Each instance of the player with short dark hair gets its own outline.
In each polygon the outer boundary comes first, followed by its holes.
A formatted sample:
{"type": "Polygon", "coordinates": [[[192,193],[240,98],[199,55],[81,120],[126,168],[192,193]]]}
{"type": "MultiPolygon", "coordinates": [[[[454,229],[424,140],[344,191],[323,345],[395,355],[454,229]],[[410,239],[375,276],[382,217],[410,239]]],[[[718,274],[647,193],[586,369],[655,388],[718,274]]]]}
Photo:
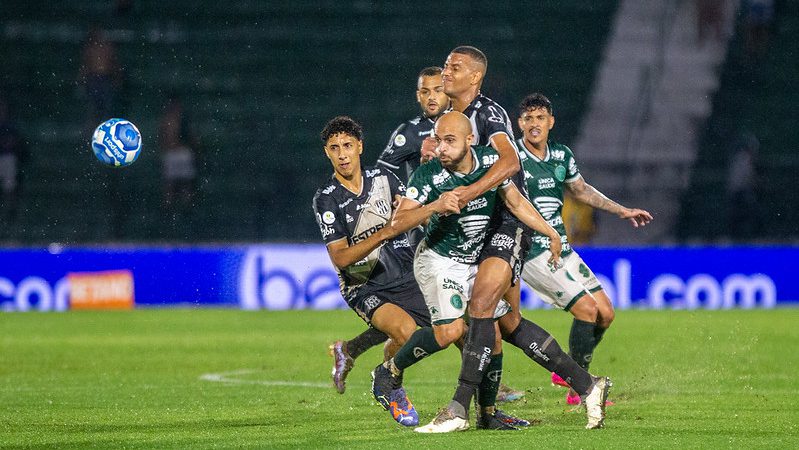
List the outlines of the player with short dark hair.
{"type": "Polygon", "coordinates": [[[433,126],[436,120],[449,106],[449,99],[444,92],[441,74],[443,69],[439,67],[428,67],[421,70],[417,78],[416,100],[422,110],[421,114],[399,125],[392,134],[388,144],[379,157],[377,163],[393,170],[398,176],[408,178],[415,169],[420,166],[421,146],[424,139],[432,135],[433,126]],[[404,167],[404,174],[397,173],[404,167]]]}
{"type": "MultiPolygon", "coordinates": [[[[328,122],[321,134],[325,153],[334,168],[333,178],[317,190],[313,200],[313,209],[330,257],[338,273],[342,295],[348,304],[366,323],[389,336],[392,343],[387,352],[390,356],[404,343],[418,326],[429,326],[430,318],[422,294],[412,274],[413,252],[405,231],[391,226],[394,197],[405,193],[405,186],[391,171],[379,168],[361,167],[360,156],[363,150],[362,127],[350,117],[340,116],[328,122]]],[[[383,405],[401,425],[410,426],[418,423],[418,416],[403,388],[387,393],[388,401],[383,405]]],[[[444,198],[428,207],[429,211],[441,213],[457,211],[457,201],[444,198]]]]}
{"type": "MultiPolygon", "coordinates": [[[[630,219],[634,227],[645,226],[653,217],[645,210],[627,208],[609,199],[584,180],[577,166],[574,155],[569,147],[549,140],[549,134],[555,123],[551,101],[542,94],[534,92],[520,102],[517,123],[524,136],[517,141],[529,199],[547,221],[558,231],[563,247],[563,267],[553,272],[547,267],[546,250],[549,245],[549,238],[536,233],[533,238],[533,244],[525,259],[522,278],[545,302],[569,312],[574,316],[569,339],[569,354],[583,369],[588,370],[594,351],[615,317],[613,305],[595,275],[569,244],[562,216],[564,190],[568,189],[577,199],[595,208],[610,212],[624,219],[630,219]]],[[[515,328],[521,319],[517,286],[515,292],[505,297],[515,309],[500,322],[500,327],[506,335],[515,328]]],[[[571,388],[566,403],[575,405],[580,403],[580,396],[571,388]]],[[[568,383],[552,372],[552,383],[568,387],[568,383]]]]}

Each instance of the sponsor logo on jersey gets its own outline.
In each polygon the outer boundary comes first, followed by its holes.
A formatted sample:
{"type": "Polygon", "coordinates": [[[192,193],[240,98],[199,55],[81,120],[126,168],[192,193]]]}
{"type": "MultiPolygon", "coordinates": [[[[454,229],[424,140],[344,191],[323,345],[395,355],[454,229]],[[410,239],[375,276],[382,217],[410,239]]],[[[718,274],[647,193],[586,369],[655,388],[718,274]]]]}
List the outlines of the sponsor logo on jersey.
{"type": "Polygon", "coordinates": [[[550,154],[552,159],[561,161],[565,159],[565,151],[561,150],[551,150],[550,154]]]}
{"type": "Polygon", "coordinates": [[[505,234],[493,234],[490,244],[491,246],[503,249],[510,249],[515,245],[515,241],[512,237],[505,234]]]}
{"type": "Polygon", "coordinates": [[[371,206],[369,203],[363,203],[356,206],[356,211],[361,211],[359,210],[365,209],[371,206]]]}
{"type": "Polygon", "coordinates": [[[422,131],[418,132],[418,136],[432,136],[433,132],[432,128],[431,130],[426,131],[422,131]]]}
{"type": "Polygon", "coordinates": [[[499,155],[494,154],[492,155],[484,155],[482,158],[482,164],[485,166],[490,166],[494,164],[499,159],[499,155]]]}
{"type": "Polygon", "coordinates": [[[421,203],[425,203],[427,200],[428,196],[432,190],[432,187],[429,185],[425,185],[422,187],[422,191],[419,196],[418,201],[421,203]]]}
{"type": "Polygon", "coordinates": [[[439,173],[433,175],[432,180],[433,184],[437,186],[441,185],[442,184],[448,180],[451,176],[448,171],[443,170],[439,173]]]}
{"type": "Polygon", "coordinates": [[[351,197],[344,202],[340,204],[339,203],[339,208],[344,208],[352,202],[353,200],[351,197]]]}
{"type": "Polygon", "coordinates": [[[366,170],[365,172],[365,176],[368,178],[372,178],[377,175],[380,174],[380,169],[373,169],[371,170],[366,170]]]}
{"type": "Polygon", "coordinates": [[[375,207],[377,211],[380,215],[384,216],[388,215],[391,211],[391,207],[388,202],[384,199],[380,198],[381,199],[377,199],[375,203],[375,207]]]}
{"type": "Polygon", "coordinates": [[[322,224],[320,225],[320,229],[323,239],[324,239],[333,234],[335,230],[331,227],[327,225],[322,224]]]}
{"type": "Polygon", "coordinates": [[[542,197],[537,197],[532,201],[536,208],[546,220],[550,220],[562,205],[562,203],[560,199],[554,197],[544,196],[540,196],[542,197]]]}
{"type": "Polygon", "coordinates": [[[335,185],[331,185],[322,190],[322,193],[326,194],[330,194],[332,192],[336,189],[336,187],[335,185]]]}
{"type": "Polygon", "coordinates": [[[573,176],[574,175],[578,172],[575,160],[572,157],[569,162],[569,174],[573,176]]]}
{"type": "MultiPolygon", "coordinates": [[[[355,244],[366,239],[373,234],[384,227],[386,224],[377,224],[363,231],[357,235],[353,236],[352,240],[353,244],[355,244]]],[[[361,261],[363,262],[368,262],[368,256],[361,261]]]]}
{"type": "Polygon", "coordinates": [[[406,237],[399,239],[400,238],[396,238],[392,241],[393,243],[393,248],[395,249],[409,247],[411,246],[409,241],[407,237],[406,237]]]}
{"type": "Polygon", "coordinates": [[[484,197],[480,197],[471,201],[467,204],[466,211],[468,212],[476,210],[487,206],[488,204],[488,200],[484,197]]]}
{"type": "Polygon", "coordinates": [[[410,123],[414,125],[418,125],[420,123],[421,119],[421,117],[417,117],[409,121],[410,123]]]}
{"type": "Polygon", "coordinates": [[[350,223],[354,221],[354,219],[351,215],[347,214],[345,216],[347,224],[348,223],[350,223]]]}
{"type": "Polygon", "coordinates": [[[397,134],[394,139],[394,145],[398,147],[401,147],[405,145],[406,141],[406,140],[405,136],[401,134],[397,134]]]}
{"type": "Polygon", "coordinates": [[[322,215],[322,220],[324,223],[329,225],[334,223],[335,219],[335,215],[330,211],[325,211],[322,215]]]}
{"type": "Polygon", "coordinates": [[[550,177],[545,177],[547,178],[539,178],[538,181],[538,188],[539,190],[555,188],[556,186],[554,178],[550,177]]]}
{"type": "Polygon", "coordinates": [[[415,199],[417,198],[419,193],[417,188],[413,186],[412,186],[408,188],[406,192],[406,196],[411,199],[415,199]]]}

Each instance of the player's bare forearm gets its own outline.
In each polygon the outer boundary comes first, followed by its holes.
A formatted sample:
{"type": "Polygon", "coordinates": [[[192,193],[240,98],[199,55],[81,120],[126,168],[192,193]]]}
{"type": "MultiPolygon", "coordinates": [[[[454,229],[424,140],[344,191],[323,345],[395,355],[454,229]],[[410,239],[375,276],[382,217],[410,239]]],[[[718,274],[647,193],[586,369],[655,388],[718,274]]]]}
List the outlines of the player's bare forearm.
{"type": "Polygon", "coordinates": [[[394,232],[399,233],[406,232],[420,225],[425,222],[435,213],[459,213],[458,200],[458,196],[452,192],[446,192],[438,199],[426,205],[422,205],[418,202],[406,199],[402,199],[391,222],[391,226],[394,232]]]}
{"type": "Polygon", "coordinates": [[[512,185],[511,187],[500,190],[500,195],[511,213],[526,225],[541,234],[555,240],[560,240],[560,235],[541,215],[529,201],[520,193],[516,187],[512,185]]]}
{"type": "Polygon", "coordinates": [[[591,185],[587,183],[581,177],[576,181],[567,185],[574,195],[576,199],[597,209],[600,209],[620,216],[624,214],[627,208],[610,199],[591,185]]]}
{"type": "Polygon", "coordinates": [[[364,259],[373,251],[382,245],[385,240],[391,237],[391,229],[387,226],[377,231],[365,239],[353,245],[348,245],[346,238],[331,243],[327,245],[327,249],[332,262],[338,269],[343,269],[364,259]]]}
{"type": "Polygon", "coordinates": [[[497,151],[499,158],[494,164],[479,180],[465,188],[459,189],[458,192],[460,204],[462,208],[472,200],[486,192],[498,186],[503,182],[515,174],[520,168],[518,155],[515,148],[506,134],[498,134],[491,139],[491,145],[497,151]]]}

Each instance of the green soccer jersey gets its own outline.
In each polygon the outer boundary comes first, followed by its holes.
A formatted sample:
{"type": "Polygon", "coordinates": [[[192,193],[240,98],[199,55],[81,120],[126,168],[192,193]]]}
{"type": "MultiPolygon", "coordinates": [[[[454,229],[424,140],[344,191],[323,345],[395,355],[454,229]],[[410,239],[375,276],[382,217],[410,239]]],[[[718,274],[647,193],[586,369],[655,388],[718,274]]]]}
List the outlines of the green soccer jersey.
{"type": "MultiPolygon", "coordinates": [[[[520,160],[524,174],[529,199],[543,217],[561,235],[562,249],[562,256],[569,255],[572,251],[567,239],[566,231],[562,217],[563,199],[565,184],[577,180],[580,176],[572,151],[567,146],[552,142],[548,143],[546,154],[543,160],[535,156],[524,146],[524,142],[520,139],[517,144],[520,151],[520,160]]],[[[549,249],[549,238],[535,232],[531,249],[528,253],[527,260],[532,259],[549,249]]]]}
{"type": "MultiPolygon", "coordinates": [[[[472,200],[457,214],[442,216],[435,214],[429,220],[426,229],[425,241],[430,248],[439,254],[465,264],[472,264],[476,263],[484,241],[487,228],[497,200],[497,189],[495,188],[472,200]]],[[[436,200],[445,192],[450,191],[458,187],[470,185],[483,176],[499,157],[492,147],[477,146],[470,149],[475,162],[474,168],[469,174],[459,174],[445,169],[438,159],[434,159],[418,168],[411,176],[405,196],[424,205],[436,200]]],[[[503,185],[507,185],[507,180],[503,185]]]]}

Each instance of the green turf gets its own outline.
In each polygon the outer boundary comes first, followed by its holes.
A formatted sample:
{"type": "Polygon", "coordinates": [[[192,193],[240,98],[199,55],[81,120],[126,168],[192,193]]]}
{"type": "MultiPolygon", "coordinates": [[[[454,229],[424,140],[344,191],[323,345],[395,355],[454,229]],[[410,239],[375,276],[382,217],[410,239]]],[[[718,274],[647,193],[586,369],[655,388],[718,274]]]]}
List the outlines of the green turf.
{"type": "MultiPolygon", "coordinates": [[[[541,425],[517,433],[471,431],[447,435],[420,435],[396,425],[368,395],[368,372],[381,356],[376,348],[362,356],[351,374],[347,392],[340,396],[328,385],[330,360],[326,353],[329,340],[353,335],[363,327],[352,312],[246,312],[231,310],[139,310],[130,312],[0,313],[0,447],[121,448],[295,447],[400,448],[473,448],[487,444],[487,448],[799,448],[799,410],[796,399],[799,363],[799,308],[767,311],[621,312],[594,359],[593,372],[612,376],[615,384],[605,430],[584,431],[584,414],[566,411],[562,390],[550,387],[547,374],[516,349],[506,349],[504,380],[514,387],[528,389],[526,400],[504,407],[522,417],[542,419],[541,425]],[[201,380],[202,374],[240,371],[234,384],[201,380]],[[305,387],[281,386],[270,382],[311,383],[305,387]]],[[[406,374],[406,386],[425,422],[450,398],[457,378],[458,360],[455,351],[446,351],[418,364],[406,374]]],[[[565,344],[571,317],[556,311],[526,312],[565,344]]]]}

